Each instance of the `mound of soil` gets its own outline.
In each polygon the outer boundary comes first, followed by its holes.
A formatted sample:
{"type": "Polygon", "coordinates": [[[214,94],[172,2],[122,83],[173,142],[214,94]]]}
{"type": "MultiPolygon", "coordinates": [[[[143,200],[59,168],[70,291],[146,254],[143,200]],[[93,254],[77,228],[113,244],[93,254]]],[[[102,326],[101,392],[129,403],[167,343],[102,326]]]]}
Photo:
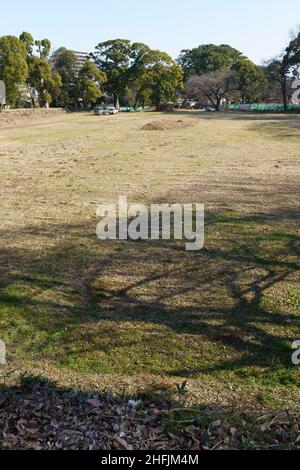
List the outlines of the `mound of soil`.
{"type": "Polygon", "coordinates": [[[192,121],[187,121],[172,119],[162,119],[160,120],[155,120],[148,123],[142,127],[142,130],[165,130],[176,129],[192,127],[195,125],[192,121]]]}

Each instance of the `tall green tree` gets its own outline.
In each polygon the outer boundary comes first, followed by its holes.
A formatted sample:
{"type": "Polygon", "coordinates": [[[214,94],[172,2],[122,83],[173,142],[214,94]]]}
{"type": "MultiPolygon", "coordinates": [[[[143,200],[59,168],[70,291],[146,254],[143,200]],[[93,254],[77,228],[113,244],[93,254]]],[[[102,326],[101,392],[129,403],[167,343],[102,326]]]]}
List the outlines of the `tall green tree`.
{"type": "Polygon", "coordinates": [[[244,57],[242,53],[228,45],[223,45],[205,44],[192,49],[182,50],[178,59],[178,62],[182,67],[184,71],[186,79],[195,75],[200,75],[219,70],[232,67],[237,62],[244,57]]]}
{"type": "Polygon", "coordinates": [[[48,107],[52,101],[52,97],[57,95],[62,84],[59,74],[53,70],[49,59],[49,55],[51,47],[51,43],[48,39],[36,40],[35,42],[31,34],[27,32],[23,32],[20,36],[20,40],[24,43],[27,55],[28,74],[27,83],[28,89],[30,93],[33,106],[36,107],[34,92],[37,91],[38,95],[39,105],[42,107],[48,107]]]}
{"type": "Polygon", "coordinates": [[[2,36],[0,39],[0,80],[4,81],[6,86],[6,95],[7,103],[13,106],[16,104],[19,96],[19,89],[20,85],[24,84],[28,75],[28,67],[26,57],[26,48],[23,42],[14,36],[2,36]]]}
{"type": "Polygon", "coordinates": [[[56,73],[58,73],[61,78],[62,84],[60,92],[58,97],[54,100],[55,106],[66,107],[72,107],[76,105],[76,84],[77,78],[76,65],[77,59],[73,52],[66,48],[62,47],[55,51],[51,58],[51,62],[56,73]]]}
{"type": "Polygon", "coordinates": [[[57,96],[62,85],[61,79],[60,75],[51,69],[51,65],[46,61],[35,56],[31,56],[29,60],[29,72],[28,81],[31,87],[37,91],[38,95],[39,103],[40,107],[47,107],[51,104],[53,97],[57,96]]]}
{"type": "Polygon", "coordinates": [[[300,32],[293,37],[284,52],[281,56],[268,62],[264,68],[268,81],[270,91],[279,88],[281,92],[281,96],[285,111],[289,110],[288,109],[289,95],[292,78],[292,74],[296,71],[300,64],[300,32]]]}
{"type": "Polygon", "coordinates": [[[250,60],[248,59],[242,58],[232,65],[231,69],[237,73],[238,79],[238,89],[240,93],[243,102],[258,102],[264,94],[267,86],[267,81],[266,76],[261,67],[259,67],[250,60]]]}
{"type": "Polygon", "coordinates": [[[287,62],[283,61],[283,57],[278,59],[275,59],[266,64],[265,68],[264,68],[268,83],[269,95],[273,96],[275,94],[277,99],[281,99],[284,105],[285,112],[288,108],[288,99],[289,77],[289,70],[290,68],[287,62]]]}
{"type": "Polygon", "coordinates": [[[176,89],[182,88],[182,78],[183,76],[181,68],[164,52],[151,50],[148,46],[142,43],[132,43],[128,40],[122,39],[117,39],[101,43],[96,47],[96,51],[91,56],[100,70],[106,73],[107,81],[105,88],[108,93],[113,96],[115,106],[118,107],[121,98],[128,96],[129,89],[135,91],[136,98],[135,102],[144,103],[150,100],[158,107],[163,101],[167,101],[174,97],[176,89]]]}
{"type": "Polygon", "coordinates": [[[24,43],[27,55],[32,55],[33,53],[35,43],[33,37],[30,33],[26,32],[24,32],[20,35],[19,39],[24,43]]]}
{"type": "Polygon", "coordinates": [[[99,70],[95,64],[89,61],[87,61],[79,72],[78,77],[76,84],[76,97],[77,101],[81,101],[85,107],[88,105],[93,104],[102,96],[101,85],[107,81],[107,78],[105,73],[99,70]]]}
{"type": "Polygon", "coordinates": [[[106,91],[113,96],[115,106],[119,107],[120,98],[125,95],[129,84],[140,76],[147,60],[150,48],[144,44],[140,43],[132,43],[128,40],[124,39],[116,39],[97,44],[95,52],[91,56],[98,68],[106,74],[107,78],[107,82],[105,86],[106,91]]]}
{"type": "Polygon", "coordinates": [[[44,39],[40,40],[36,40],[35,42],[35,46],[37,47],[39,53],[40,59],[48,59],[50,53],[51,47],[51,43],[49,39],[44,39]]]}
{"type": "Polygon", "coordinates": [[[152,50],[149,55],[147,64],[139,81],[140,83],[139,93],[141,97],[146,97],[159,109],[161,105],[167,103],[176,99],[176,93],[183,89],[183,70],[167,53],[157,50],[152,50]]]}
{"type": "Polygon", "coordinates": [[[48,60],[50,52],[51,48],[51,42],[49,39],[35,40],[31,34],[27,32],[23,32],[20,36],[19,38],[25,45],[27,54],[29,55],[33,55],[35,47],[37,51],[37,55],[42,59],[48,60]]]}
{"type": "Polygon", "coordinates": [[[265,74],[260,67],[256,66],[252,61],[247,58],[239,51],[228,45],[217,45],[210,44],[206,45],[202,45],[196,48],[189,50],[183,50],[180,55],[178,61],[183,68],[187,79],[193,76],[201,76],[213,72],[228,70],[234,71],[238,77],[239,89],[241,98],[244,102],[249,101],[258,101],[262,95],[267,85],[265,74]]]}
{"type": "Polygon", "coordinates": [[[286,112],[288,109],[288,90],[289,76],[294,68],[298,67],[300,63],[300,32],[292,39],[286,49],[282,59],[279,73],[282,84],[282,89],[284,108],[286,112]]]}

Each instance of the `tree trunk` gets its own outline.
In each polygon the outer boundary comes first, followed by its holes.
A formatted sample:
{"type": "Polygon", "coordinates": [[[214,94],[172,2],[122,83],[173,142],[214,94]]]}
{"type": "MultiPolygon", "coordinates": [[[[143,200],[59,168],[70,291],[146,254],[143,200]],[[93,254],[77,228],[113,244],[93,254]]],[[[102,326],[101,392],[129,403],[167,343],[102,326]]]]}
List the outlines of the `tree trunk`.
{"type": "Polygon", "coordinates": [[[117,110],[121,109],[120,108],[119,97],[119,95],[115,94],[114,97],[114,105],[117,110]]]}
{"type": "Polygon", "coordinates": [[[36,108],[36,104],[35,101],[34,96],[33,94],[30,86],[28,86],[28,90],[31,100],[33,108],[36,108]]]}
{"type": "Polygon", "coordinates": [[[284,110],[286,113],[288,110],[288,106],[287,89],[287,82],[286,75],[283,80],[282,87],[283,100],[284,110]]]}

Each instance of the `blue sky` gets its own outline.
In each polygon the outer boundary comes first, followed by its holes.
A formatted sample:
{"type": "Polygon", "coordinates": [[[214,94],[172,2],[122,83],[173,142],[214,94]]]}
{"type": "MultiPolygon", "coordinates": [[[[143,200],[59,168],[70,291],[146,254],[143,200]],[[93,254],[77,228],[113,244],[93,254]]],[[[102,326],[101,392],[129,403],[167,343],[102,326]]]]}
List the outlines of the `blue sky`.
{"type": "Polygon", "coordinates": [[[184,0],[89,0],[85,1],[67,0],[44,2],[36,0],[14,0],[1,5],[1,18],[0,35],[11,34],[19,35],[24,30],[31,32],[35,38],[48,37],[52,42],[53,49],[63,46],[73,49],[91,52],[96,44],[104,40],[120,37],[146,43],[153,48],[164,50],[175,58],[182,48],[191,48],[203,43],[226,43],[240,50],[257,63],[276,55],[285,47],[289,39],[290,30],[295,29],[300,22],[300,0],[184,0]]]}

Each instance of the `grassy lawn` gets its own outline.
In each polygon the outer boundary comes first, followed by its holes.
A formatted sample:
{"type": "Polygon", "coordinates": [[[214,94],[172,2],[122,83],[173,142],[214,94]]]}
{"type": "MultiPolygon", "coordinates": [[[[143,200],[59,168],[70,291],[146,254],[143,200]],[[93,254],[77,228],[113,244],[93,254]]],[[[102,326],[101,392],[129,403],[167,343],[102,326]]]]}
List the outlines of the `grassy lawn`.
{"type": "Polygon", "coordinates": [[[0,124],[1,205],[0,336],[7,344],[10,369],[38,370],[61,381],[92,382],[102,388],[121,382],[134,389],[147,382],[173,388],[187,380],[190,399],[209,404],[239,402],[250,407],[298,407],[300,392],[300,369],[291,364],[291,343],[300,338],[299,318],[300,308],[299,162],[300,120],[299,116],[185,113],[166,116],[168,120],[191,120],[194,126],[157,131],[140,130],[151,120],[165,119],[163,115],[154,113],[126,114],[110,117],[97,117],[87,114],[62,114],[16,119],[13,126],[0,124]],[[182,242],[150,241],[144,242],[116,241],[100,242],[95,235],[97,203],[117,202],[120,195],[127,195],[130,202],[153,203],[204,203],[206,207],[206,238],[204,250],[196,253],[187,253],[182,242]]]}

